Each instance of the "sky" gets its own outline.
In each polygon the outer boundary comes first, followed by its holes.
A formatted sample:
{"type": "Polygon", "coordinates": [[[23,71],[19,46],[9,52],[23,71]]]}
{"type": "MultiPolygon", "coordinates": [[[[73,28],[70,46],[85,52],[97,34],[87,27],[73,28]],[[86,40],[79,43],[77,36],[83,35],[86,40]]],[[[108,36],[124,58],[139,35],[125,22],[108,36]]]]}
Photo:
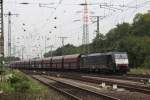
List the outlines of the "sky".
{"type": "MultiPolygon", "coordinates": [[[[85,8],[79,4],[84,3],[84,0],[4,0],[4,25],[5,47],[5,55],[7,56],[8,48],[7,44],[8,44],[7,37],[8,39],[8,16],[6,15],[9,11],[13,14],[17,14],[17,16],[12,14],[11,19],[12,23],[11,23],[12,53],[12,55],[17,57],[22,57],[22,53],[24,59],[32,58],[37,57],[42,57],[45,51],[46,51],[46,52],[50,50],[50,46],[53,45],[53,51],[57,48],[62,46],[60,37],[67,37],[67,39],[65,39],[65,44],[72,44],[76,46],[78,46],[82,44],[82,36],[83,32],[82,28],[83,24],[83,8],[85,8]],[[30,3],[26,5],[24,5],[19,3],[30,3]],[[46,46],[46,50],[45,49],[46,46]]],[[[102,34],[106,34],[109,30],[113,28],[118,24],[120,24],[124,22],[132,23],[132,21],[134,17],[137,13],[146,13],[148,9],[149,11],[150,9],[150,0],[87,0],[88,4],[89,26],[89,38],[91,43],[96,34],[96,22],[95,24],[96,19],[90,16],[102,16],[102,19],[100,19],[100,31],[102,34]]]]}

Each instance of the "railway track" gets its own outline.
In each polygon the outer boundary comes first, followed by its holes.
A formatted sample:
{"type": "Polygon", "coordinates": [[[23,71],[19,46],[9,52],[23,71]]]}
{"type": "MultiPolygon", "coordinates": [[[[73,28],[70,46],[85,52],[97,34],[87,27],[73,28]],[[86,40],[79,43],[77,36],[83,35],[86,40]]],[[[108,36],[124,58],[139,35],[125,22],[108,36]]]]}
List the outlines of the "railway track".
{"type": "MultiPolygon", "coordinates": [[[[82,74],[78,74],[72,73],[67,74],[65,73],[66,74],[59,72],[55,72],[53,73],[46,73],[44,74],[48,74],[52,76],[57,76],[71,79],[75,80],[79,80],[81,81],[93,83],[98,84],[102,84],[100,83],[104,82],[108,85],[112,85],[111,86],[114,84],[118,84],[116,85],[120,88],[123,88],[132,92],[137,92],[147,94],[149,95],[150,93],[150,84],[147,85],[140,82],[135,82],[131,81],[131,82],[128,80],[112,79],[108,78],[109,77],[105,78],[100,77],[102,76],[97,77],[99,76],[95,76],[84,74],[86,75],[82,74]]],[[[112,78],[114,76],[110,77],[112,78]]]]}
{"type": "MultiPolygon", "coordinates": [[[[150,76],[140,75],[135,75],[131,74],[127,75],[129,74],[125,75],[115,75],[107,74],[109,75],[102,74],[88,73],[89,74],[85,73],[84,74],[80,72],[73,72],[73,74],[77,74],[81,76],[85,76],[83,75],[90,76],[88,75],[95,77],[107,78],[114,79],[126,80],[135,82],[139,82],[143,84],[147,84],[145,85],[150,84],[150,76]]],[[[38,73],[42,74],[40,73],[44,74],[46,73],[38,72],[36,73],[40,74],[38,73]]],[[[58,73],[62,74],[65,72],[60,72],[58,73]]],[[[57,73],[59,72],[55,72],[53,73],[57,73]]],[[[48,73],[50,72],[45,72],[48,73]]]]}
{"type": "Polygon", "coordinates": [[[148,94],[149,96],[150,92],[150,86],[149,84],[147,85],[143,83],[130,81],[128,80],[122,80],[116,79],[104,78],[92,76],[88,75],[90,76],[85,75],[75,74],[71,73],[73,74],[69,73],[71,74],[64,74],[60,73],[62,74],[56,74],[53,76],[55,76],[59,75],[61,77],[73,79],[82,81],[89,82],[93,83],[100,84],[103,82],[104,82],[109,85],[117,84],[119,88],[124,88],[131,91],[135,92],[139,92],[141,93],[148,94]]]}
{"type": "Polygon", "coordinates": [[[144,77],[139,75],[138,76],[134,75],[127,75],[129,74],[125,75],[104,75],[100,74],[102,75],[98,75],[94,74],[96,75],[91,75],[97,77],[99,76],[105,78],[117,79],[124,80],[128,80],[132,81],[139,82],[146,84],[150,83],[150,77],[146,76],[148,77],[144,77]]]}
{"type": "Polygon", "coordinates": [[[133,91],[140,92],[146,94],[150,94],[150,87],[146,85],[145,87],[145,84],[143,84],[136,82],[131,82],[123,80],[112,79],[104,78],[96,77],[84,76],[80,78],[79,77],[79,81],[80,79],[85,81],[86,80],[90,80],[92,82],[96,83],[100,83],[105,82],[105,83],[110,85],[117,84],[119,88],[124,88],[128,90],[133,91]]]}
{"type": "Polygon", "coordinates": [[[84,73],[86,74],[80,73],[77,74],[84,75],[89,75],[95,77],[109,78],[114,79],[127,80],[131,81],[140,82],[146,84],[150,83],[150,76],[142,75],[136,75],[130,74],[120,75],[116,75],[106,74],[108,75],[104,74],[98,74],[92,73],[88,74],[84,73]]]}
{"type": "MultiPolygon", "coordinates": [[[[62,81],[62,80],[66,82],[66,83],[70,83],[71,81],[72,85],[79,84],[77,85],[82,86],[86,88],[86,89],[89,88],[92,90],[99,92],[97,93],[102,93],[106,95],[112,96],[120,99],[121,100],[149,100],[150,96],[145,94],[133,92],[127,91],[129,90],[123,90],[123,91],[120,89],[116,90],[112,90],[111,88],[106,89],[108,88],[103,88],[98,85],[100,84],[96,84],[88,82],[82,81],[71,79],[64,78],[58,77],[56,78],[55,76],[55,78],[60,81],[62,81]]],[[[54,77],[50,76],[45,75],[47,76],[44,77],[48,78],[53,79],[54,77]]]]}
{"type": "Polygon", "coordinates": [[[44,84],[49,86],[69,96],[69,98],[70,96],[72,100],[93,100],[91,99],[96,100],[120,100],[117,98],[112,97],[114,96],[110,96],[96,92],[86,88],[84,88],[74,84],[68,83],[64,81],[59,81],[56,79],[55,78],[51,79],[48,78],[44,76],[38,75],[32,75],[33,78],[41,82],[41,83],[45,83],[44,84]]]}

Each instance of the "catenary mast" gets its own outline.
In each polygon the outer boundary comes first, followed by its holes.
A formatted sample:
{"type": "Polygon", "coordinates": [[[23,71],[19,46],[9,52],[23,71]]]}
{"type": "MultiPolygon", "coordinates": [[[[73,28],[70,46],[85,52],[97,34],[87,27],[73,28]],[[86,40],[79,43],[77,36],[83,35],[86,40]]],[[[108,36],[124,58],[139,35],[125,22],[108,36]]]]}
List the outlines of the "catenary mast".
{"type": "Polygon", "coordinates": [[[3,57],[4,55],[4,32],[3,19],[3,0],[0,0],[0,57],[3,57]]]}

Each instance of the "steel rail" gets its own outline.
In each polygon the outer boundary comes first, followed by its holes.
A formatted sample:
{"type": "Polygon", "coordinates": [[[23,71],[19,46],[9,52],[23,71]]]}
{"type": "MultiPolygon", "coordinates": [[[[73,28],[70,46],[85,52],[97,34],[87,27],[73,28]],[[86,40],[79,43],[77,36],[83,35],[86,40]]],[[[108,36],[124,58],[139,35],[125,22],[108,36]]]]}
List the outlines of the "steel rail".
{"type": "MultiPolygon", "coordinates": [[[[71,84],[59,81],[57,80],[47,78],[49,77],[39,76],[50,80],[56,81],[58,83],[63,84],[63,86],[67,86],[70,87],[70,86],[75,88],[79,91],[82,90],[80,91],[85,91],[85,93],[88,93],[90,94],[88,95],[94,95],[99,97],[105,100],[119,100],[121,99],[115,98],[114,97],[99,93],[95,92],[91,90],[91,91],[87,89],[84,89],[80,87],[73,85],[71,85],[71,84]]],[[[59,91],[68,95],[76,100],[83,100],[83,99],[68,92],[64,91],[60,89],[59,90],[59,91]]],[[[35,79],[39,80],[42,84],[43,83],[42,80],[41,80],[38,78],[35,79]]],[[[50,85],[51,87],[50,83],[48,83],[44,84],[49,86],[50,85]]],[[[57,89],[54,85],[52,88],[55,87],[53,88],[57,89]]],[[[85,94],[84,93],[82,94],[81,95],[85,94]]],[[[36,77],[32,77],[34,78],[36,77]]],[[[71,88],[70,90],[72,90],[71,88]]]]}

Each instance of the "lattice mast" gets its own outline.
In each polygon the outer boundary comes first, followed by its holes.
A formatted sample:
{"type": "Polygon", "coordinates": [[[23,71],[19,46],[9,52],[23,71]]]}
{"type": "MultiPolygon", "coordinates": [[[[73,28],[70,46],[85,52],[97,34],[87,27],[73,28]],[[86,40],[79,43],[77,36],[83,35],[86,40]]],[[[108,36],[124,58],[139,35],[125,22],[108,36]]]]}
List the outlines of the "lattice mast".
{"type": "Polygon", "coordinates": [[[88,54],[89,52],[89,45],[88,47],[89,41],[89,24],[88,26],[89,22],[89,16],[88,12],[89,14],[88,7],[87,0],[84,0],[86,1],[82,4],[80,5],[84,6],[83,20],[83,35],[82,39],[83,49],[83,53],[84,53],[88,54]]]}
{"type": "Polygon", "coordinates": [[[11,45],[12,47],[11,42],[11,25],[12,21],[11,23],[11,17],[14,16],[18,16],[18,14],[12,14],[11,12],[7,12],[9,13],[4,15],[8,16],[8,57],[11,57],[11,45]]]}
{"type": "Polygon", "coordinates": [[[3,25],[3,0],[0,0],[0,57],[4,56],[4,33],[3,28],[4,30],[3,25]]]}
{"type": "Polygon", "coordinates": [[[89,44],[89,25],[88,27],[89,21],[88,8],[87,0],[85,0],[84,7],[83,20],[83,41],[82,39],[83,45],[89,44]]]}

